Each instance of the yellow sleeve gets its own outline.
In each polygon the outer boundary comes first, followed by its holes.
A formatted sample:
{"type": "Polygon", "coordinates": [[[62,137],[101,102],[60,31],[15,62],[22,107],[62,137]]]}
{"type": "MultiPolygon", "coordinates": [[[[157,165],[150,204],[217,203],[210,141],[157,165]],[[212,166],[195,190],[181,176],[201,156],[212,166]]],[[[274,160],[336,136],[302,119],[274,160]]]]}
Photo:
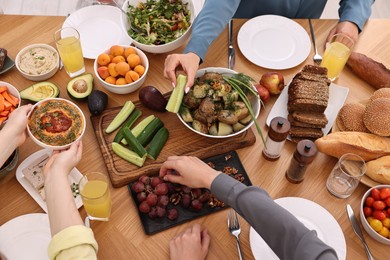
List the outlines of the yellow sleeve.
{"type": "Polygon", "coordinates": [[[94,237],[93,231],[89,228],[82,225],[78,225],[69,227],[61,231],[54,236],[51,241],[48,248],[48,254],[50,259],[60,260],[63,259],[97,259],[98,245],[94,237]]]}

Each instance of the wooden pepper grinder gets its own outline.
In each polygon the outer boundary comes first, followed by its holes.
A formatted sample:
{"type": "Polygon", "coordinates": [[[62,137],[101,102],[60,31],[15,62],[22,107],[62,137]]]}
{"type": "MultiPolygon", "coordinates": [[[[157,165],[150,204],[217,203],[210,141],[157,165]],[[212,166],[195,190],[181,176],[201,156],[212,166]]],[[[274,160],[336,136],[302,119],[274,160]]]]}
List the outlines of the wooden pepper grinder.
{"type": "Polygon", "coordinates": [[[262,153],[264,158],[268,160],[273,161],[279,159],[282,148],[289,133],[290,128],[290,124],[288,120],[282,117],[274,117],[270,123],[270,127],[266,141],[266,143],[262,153]]]}
{"type": "Polygon", "coordinates": [[[317,153],[317,149],[316,145],[312,141],[305,139],[298,142],[296,149],[293,156],[289,167],[286,172],[286,177],[290,182],[295,183],[299,183],[303,181],[305,172],[308,166],[314,159],[317,153]]]}

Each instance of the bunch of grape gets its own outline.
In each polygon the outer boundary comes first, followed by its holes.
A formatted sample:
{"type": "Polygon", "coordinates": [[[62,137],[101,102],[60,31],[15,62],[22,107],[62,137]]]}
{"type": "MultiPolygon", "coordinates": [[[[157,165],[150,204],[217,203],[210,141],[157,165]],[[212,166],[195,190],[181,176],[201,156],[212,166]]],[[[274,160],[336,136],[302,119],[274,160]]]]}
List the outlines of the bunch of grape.
{"type": "Polygon", "coordinates": [[[183,185],[166,182],[161,178],[157,176],[150,177],[146,175],[140,177],[138,181],[134,182],[131,186],[132,191],[137,194],[136,197],[139,204],[139,211],[148,215],[151,219],[158,218],[162,218],[166,216],[169,220],[177,220],[179,211],[173,206],[180,205],[184,208],[197,212],[201,211],[205,203],[207,203],[210,197],[210,192],[206,189],[193,189],[183,185]]]}

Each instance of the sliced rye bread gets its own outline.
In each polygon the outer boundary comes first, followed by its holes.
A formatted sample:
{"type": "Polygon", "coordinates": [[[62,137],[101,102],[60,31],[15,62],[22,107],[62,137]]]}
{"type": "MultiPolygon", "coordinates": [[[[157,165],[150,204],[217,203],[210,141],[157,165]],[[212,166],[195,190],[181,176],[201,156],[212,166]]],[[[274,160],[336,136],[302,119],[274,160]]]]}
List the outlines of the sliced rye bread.
{"type": "Polygon", "coordinates": [[[315,138],[313,139],[319,138],[323,136],[323,132],[321,128],[306,128],[304,127],[292,126],[290,129],[289,133],[292,138],[315,138]]]}
{"type": "Polygon", "coordinates": [[[328,86],[332,83],[331,82],[326,75],[310,73],[308,72],[299,72],[294,76],[293,80],[298,79],[308,81],[319,82],[323,82],[327,84],[328,86]]]}
{"type": "Polygon", "coordinates": [[[296,99],[292,100],[289,100],[287,106],[288,112],[291,113],[295,111],[300,111],[313,112],[324,113],[327,107],[328,103],[328,102],[323,100],[305,99],[296,99]]]}
{"type": "Polygon", "coordinates": [[[317,125],[321,127],[322,128],[326,126],[328,122],[328,120],[325,114],[323,113],[313,113],[301,111],[294,111],[291,115],[294,120],[297,121],[313,125],[317,125]]]}
{"type": "Polygon", "coordinates": [[[327,71],[328,72],[327,68],[322,67],[314,65],[305,65],[302,70],[302,72],[307,72],[315,74],[324,75],[328,76],[327,75],[327,71]]]}
{"type": "Polygon", "coordinates": [[[291,82],[291,83],[288,89],[289,99],[289,100],[294,99],[307,99],[320,100],[327,101],[329,98],[329,87],[323,82],[306,81],[304,80],[296,79],[291,82]]]}
{"type": "Polygon", "coordinates": [[[292,114],[290,114],[289,113],[288,118],[289,121],[292,126],[296,126],[310,128],[323,128],[327,125],[325,124],[317,124],[309,123],[298,121],[293,118],[292,114]]]}

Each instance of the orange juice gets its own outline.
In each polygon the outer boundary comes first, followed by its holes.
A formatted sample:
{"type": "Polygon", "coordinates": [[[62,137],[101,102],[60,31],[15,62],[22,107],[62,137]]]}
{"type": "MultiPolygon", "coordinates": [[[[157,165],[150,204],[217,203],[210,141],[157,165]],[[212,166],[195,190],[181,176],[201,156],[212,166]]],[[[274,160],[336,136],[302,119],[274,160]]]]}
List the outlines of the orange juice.
{"type": "Polygon", "coordinates": [[[85,209],[90,217],[91,219],[104,220],[108,220],[111,212],[111,204],[110,193],[108,183],[102,180],[88,180],[81,190],[81,194],[85,209]]]}
{"type": "Polygon", "coordinates": [[[80,41],[76,37],[72,36],[64,38],[63,38],[57,41],[57,48],[58,50],[66,71],[70,74],[78,73],[79,72],[79,74],[83,73],[85,71],[84,64],[84,60],[81,47],[80,41]]]}
{"type": "Polygon", "coordinates": [[[350,53],[350,49],[345,45],[339,42],[335,41],[335,42],[330,43],[330,46],[327,46],[321,64],[322,67],[326,67],[328,70],[328,78],[332,80],[332,81],[337,78],[343,69],[349,57],[350,53]]]}

